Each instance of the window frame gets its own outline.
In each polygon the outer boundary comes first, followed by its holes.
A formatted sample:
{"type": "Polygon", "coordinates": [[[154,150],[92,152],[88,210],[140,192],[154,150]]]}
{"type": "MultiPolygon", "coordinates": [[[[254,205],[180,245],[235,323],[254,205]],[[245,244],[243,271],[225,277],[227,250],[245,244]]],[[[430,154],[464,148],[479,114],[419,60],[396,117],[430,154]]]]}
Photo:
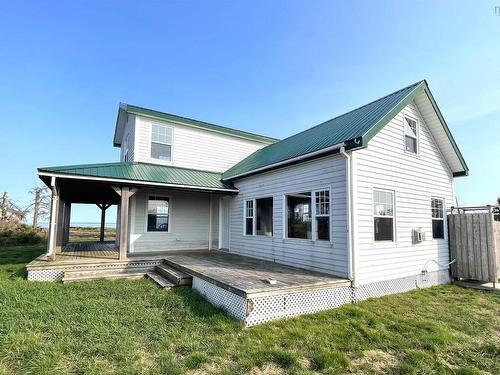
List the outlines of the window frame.
{"type": "Polygon", "coordinates": [[[144,233],[145,233],[167,234],[171,233],[173,220],[172,219],[173,215],[172,212],[172,206],[173,208],[172,202],[173,200],[171,195],[169,195],[158,193],[151,192],[146,195],[145,206],[145,212],[144,233]],[[168,230],[166,231],[149,231],[148,228],[148,209],[150,197],[156,197],[167,198],[169,203],[169,209],[168,230]]]}
{"type": "Polygon", "coordinates": [[[314,242],[318,241],[321,243],[333,243],[333,226],[332,203],[332,191],[331,186],[313,189],[305,189],[301,191],[285,192],[283,195],[283,240],[302,241],[307,241],[314,242]],[[299,193],[302,192],[311,194],[311,239],[301,238],[288,237],[288,217],[287,196],[299,193]],[[329,191],[329,214],[325,215],[326,214],[316,215],[316,192],[329,191]],[[317,227],[316,218],[319,217],[329,217],[329,240],[319,239],[317,237],[317,227]]]}
{"type": "Polygon", "coordinates": [[[275,234],[274,215],[275,202],[274,201],[274,196],[261,196],[253,198],[245,199],[243,201],[243,236],[252,236],[268,238],[273,238],[275,234]],[[271,237],[263,234],[257,234],[257,222],[256,218],[257,210],[257,201],[262,199],[272,199],[273,204],[272,211],[272,224],[273,228],[271,237]],[[252,234],[246,234],[246,220],[252,217],[252,234]],[[253,216],[247,216],[247,202],[252,202],[252,212],[253,216]]]}
{"type": "Polygon", "coordinates": [[[123,161],[126,162],[128,162],[129,152],[130,137],[130,133],[127,133],[127,134],[124,141],[125,144],[124,147],[123,161]]]}
{"type": "Polygon", "coordinates": [[[445,228],[446,228],[445,224],[446,224],[445,218],[446,216],[445,199],[441,197],[431,196],[430,204],[431,212],[431,229],[432,239],[437,241],[441,241],[446,239],[446,232],[445,228]],[[442,211],[441,209],[442,217],[440,218],[435,218],[434,219],[432,209],[433,211],[432,201],[434,200],[438,200],[442,202],[442,211]],[[443,225],[443,237],[434,237],[433,226],[433,222],[434,220],[438,220],[442,221],[443,225]]]}
{"type": "Polygon", "coordinates": [[[173,164],[174,136],[174,127],[168,124],[152,121],[148,123],[149,125],[150,137],[149,148],[149,157],[156,162],[166,163],[173,164]],[[153,141],[153,126],[157,126],[170,129],[171,131],[171,143],[162,142],[158,141],[153,141]],[[165,160],[152,157],[152,145],[153,143],[157,144],[170,146],[170,160],[165,160]]]}
{"type": "Polygon", "coordinates": [[[412,116],[407,114],[403,114],[403,148],[405,152],[406,153],[412,155],[420,155],[420,139],[419,135],[420,131],[420,125],[418,119],[412,116]],[[406,134],[406,120],[407,118],[415,122],[416,126],[415,133],[416,131],[416,137],[406,134]],[[416,143],[416,152],[414,152],[407,150],[406,145],[406,137],[409,137],[415,139],[416,143]]]}
{"type": "Polygon", "coordinates": [[[371,211],[372,213],[372,243],[375,244],[391,244],[389,243],[395,244],[397,243],[396,220],[396,190],[391,189],[374,187],[372,190],[371,211]],[[384,192],[388,192],[392,194],[392,198],[393,212],[392,216],[382,215],[375,215],[375,211],[374,206],[375,202],[374,199],[374,195],[375,191],[384,192]],[[375,218],[386,218],[391,216],[393,220],[392,226],[393,232],[393,240],[375,240],[375,230],[374,226],[375,222],[375,218]]]}

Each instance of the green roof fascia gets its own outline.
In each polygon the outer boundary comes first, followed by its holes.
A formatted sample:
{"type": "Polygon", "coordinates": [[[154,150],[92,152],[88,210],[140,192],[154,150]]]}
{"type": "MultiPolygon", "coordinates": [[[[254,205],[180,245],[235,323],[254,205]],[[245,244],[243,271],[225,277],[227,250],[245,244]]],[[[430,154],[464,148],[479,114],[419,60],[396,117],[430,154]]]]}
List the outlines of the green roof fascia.
{"type": "Polygon", "coordinates": [[[127,104],[125,105],[124,110],[129,113],[142,115],[185,124],[195,127],[241,138],[253,141],[270,144],[279,141],[278,139],[257,134],[227,127],[201,121],[176,115],[171,114],[145,108],[127,104]]]}
{"type": "MultiPolygon", "coordinates": [[[[367,147],[369,141],[390,121],[419,94],[425,92],[433,107],[449,139],[451,144],[461,163],[464,171],[452,173],[454,177],[463,176],[467,176],[469,169],[461,153],[437,104],[425,80],[423,80],[402,100],[390,111],[385,115],[364,134],[363,135],[359,147],[367,147]]],[[[352,149],[356,147],[348,147],[352,149]]]]}
{"type": "Polygon", "coordinates": [[[221,173],[208,171],[146,163],[134,162],[115,162],[113,163],[85,164],[37,168],[40,175],[53,175],[76,176],[92,178],[97,180],[100,178],[113,180],[128,181],[147,185],[148,183],[172,186],[186,186],[200,189],[232,191],[237,192],[232,184],[221,181],[221,173]]]}

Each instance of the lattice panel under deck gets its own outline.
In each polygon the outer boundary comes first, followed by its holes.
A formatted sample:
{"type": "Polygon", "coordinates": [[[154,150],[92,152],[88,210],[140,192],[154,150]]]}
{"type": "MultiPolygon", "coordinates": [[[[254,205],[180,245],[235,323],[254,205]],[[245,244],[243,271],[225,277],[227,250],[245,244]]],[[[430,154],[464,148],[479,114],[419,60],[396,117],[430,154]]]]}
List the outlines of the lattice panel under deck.
{"type": "Polygon", "coordinates": [[[254,298],[249,301],[249,314],[245,321],[246,326],[251,326],[272,320],[317,312],[338,307],[344,304],[352,302],[352,291],[351,287],[343,287],[339,288],[329,288],[271,296],[254,298]]]}
{"type": "Polygon", "coordinates": [[[240,320],[245,320],[246,314],[246,299],[242,297],[197,277],[193,277],[192,284],[192,288],[199,292],[202,295],[212,304],[217,307],[223,308],[228,314],[240,320]]]}
{"type": "Polygon", "coordinates": [[[359,301],[374,297],[378,297],[386,295],[405,292],[416,289],[425,288],[441,284],[449,283],[451,281],[448,270],[442,270],[440,271],[429,272],[425,275],[415,275],[391,280],[387,280],[363,285],[354,288],[354,295],[355,301],[359,301]]]}
{"type": "Polygon", "coordinates": [[[43,270],[38,270],[28,271],[28,274],[27,279],[30,281],[61,281],[63,278],[64,274],[64,270],[60,269],[45,269],[43,270]]]}

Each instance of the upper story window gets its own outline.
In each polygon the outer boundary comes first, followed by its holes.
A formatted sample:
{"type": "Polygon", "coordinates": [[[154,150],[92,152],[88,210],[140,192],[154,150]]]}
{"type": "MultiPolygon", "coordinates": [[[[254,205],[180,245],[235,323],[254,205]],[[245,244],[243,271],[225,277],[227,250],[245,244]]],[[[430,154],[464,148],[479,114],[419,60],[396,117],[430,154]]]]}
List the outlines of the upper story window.
{"type": "Polygon", "coordinates": [[[156,124],[152,124],[151,135],[151,158],[156,159],[167,161],[172,161],[172,128],[170,127],[156,124]]]}
{"type": "Polygon", "coordinates": [[[405,146],[405,151],[416,154],[418,153],[418,126],[417,121],[409,117],[404,116],[404,124],[405,146]]]}
{"type": "Polygon", "coordinates": [[[394,241],[394,192],[385,190],[373,190],[373,206],[374,228],[374,241],[394,241]]]}
{"type": "Polygon", "coordinates": [[[442,199],[435,198],[431,198],[431,203],[432,225],[432,233],[434,239],[444,239],[444,203],[442,199]]]}
{"type": "Polygon", "coordinates": [[[124,142],[124,159],[123,157],[124,162],[128,162],[129,161],[129,157],[130,139],[130,134],[127,134],[127,135],[124,142]]]}

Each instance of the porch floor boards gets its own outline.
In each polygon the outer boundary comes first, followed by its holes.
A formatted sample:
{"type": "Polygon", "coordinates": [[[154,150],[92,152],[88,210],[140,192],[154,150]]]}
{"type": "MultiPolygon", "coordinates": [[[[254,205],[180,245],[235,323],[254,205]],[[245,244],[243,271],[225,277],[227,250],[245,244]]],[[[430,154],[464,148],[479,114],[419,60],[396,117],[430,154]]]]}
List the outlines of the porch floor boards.
{"type": "Polygon", "coordinates": [[[61,257],[71,257],[94,258],[98,258],[119,259],[119,249],[114,241],[105,241],[101,242],[87,241],[81,242],[69,243],[63,247],[61,251],[58,255],[61,257]]]}
{"type": "Polygon", "coordinates": [[[168,255],[164,257],[167,263],[185,272],[203,279],[246,298],[265,295],[281,294],[285,292],[305,291],[319,288],[351,286],[349,280],[321,273],[284,265],[277,263],[219,251],[186,252],[168,255]],[[268,279],[276,280],[276,284],[269,284],[268,279]]]}

